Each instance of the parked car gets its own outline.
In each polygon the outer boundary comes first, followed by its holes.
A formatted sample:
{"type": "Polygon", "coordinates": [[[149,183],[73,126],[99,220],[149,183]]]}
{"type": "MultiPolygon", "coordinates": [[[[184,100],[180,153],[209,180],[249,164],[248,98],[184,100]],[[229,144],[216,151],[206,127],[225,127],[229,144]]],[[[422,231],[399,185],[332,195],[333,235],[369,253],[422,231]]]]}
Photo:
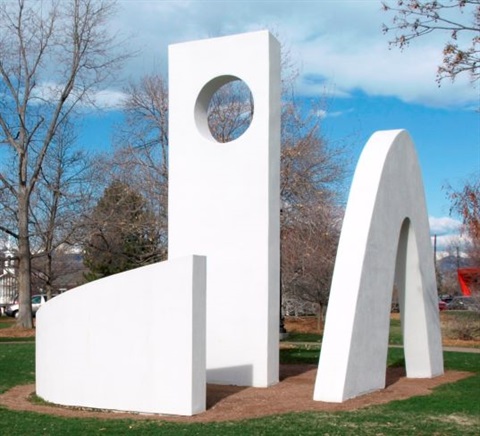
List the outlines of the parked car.
{"type": "Polygon", "coordinates": [[[439,309],[439,311],[442,311],[447,310],[448,306],[446,302],[441,300],[440,299],[438,303],[439,309]]]}
{"type": "Polygon", "coordinates": [[[448,305],[448,310],[461,310],[480,311],[480,302],[472,297],[466,296],[456,296],[458,297],[453,297],[452,301],[448,305]]]}
{"type": "Polygon", "coordinates": [[[444,294],[440,296],[440,299],[446,303],[449,304],[452,300],[453,298],[454,297],[449,294],[444,294]]]}
{"type": "MultiPolygon", "coordinates": [[[[31,297],[32,311],[34,317],[36,313],[43,303],[44,304],[47,300],[46,295],[42,294],[36,294],[31,297]]],[[[14,303],[6,307],[5,314],[8,316],[17,318],[18,316],[19,307],[18,298],[17,298],[14,303]]]]}

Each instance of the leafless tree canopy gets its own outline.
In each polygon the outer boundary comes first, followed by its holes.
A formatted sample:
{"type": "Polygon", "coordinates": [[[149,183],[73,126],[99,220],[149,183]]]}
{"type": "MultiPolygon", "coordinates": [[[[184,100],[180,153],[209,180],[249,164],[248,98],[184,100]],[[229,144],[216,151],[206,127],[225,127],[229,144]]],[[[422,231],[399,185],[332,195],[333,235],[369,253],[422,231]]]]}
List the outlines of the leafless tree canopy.
{"type": "Polygon", "coordinates": [[[434,32],[444,32],[449,38],[444,45],[443,54],[443,62],[438,69],[438,80],[447,77],[453,80],[460,74],[469,73],[473,83],[480,78],[480,0],[472,0],[427,1],[411,0],[383,1],[384,11],[395,13],[391,26],[384,25],[384,32],[394,32],[395,36],[391,43],[401,48],[406,47],[412,40],[434,32]]]}
{"type": "Polygon", "coordinates": [[[470,244],[468,252],[471,260],[474,265],[480,266],[480,173],[473,173],[460,189],[456,189],[449,185],[445,187],[447,195],[451,202],[451,213],[455,212],[463,219],[464,233],[470,238],[470,244]]]}
{"type": "Polygon", "coordinates": [[[94,199],[94,187],[96,179],[90,156],[76,146],[76,138],[73,125],[65,122],[55,135],[44,162],[36,188],[32,194],[30,205],[31,235],[31,243],[33,255],[33,277],[35,278],[34,289],[45,291],[48,298],[60,289],[78,284],[82,265],[77,259],[81,241],[85,233],[83,218],[88,212],[94,199]],[[75,276],[74,281],[67,278],[75,276]]]}
{"type": "MultiPolygon", "coordinates": [[[[327,302],[341,219],[341,189],[346,172],[346,153],[344,148],[331,146],[322,136],[321,125],[322,118],[315,104],[306,109],[294,100],[292,83],[283,82],[284,94],[282,110],[281,197],[282,205],[281,217],[282,237],[282,288],[285,300],[296,307],[306,302],[322,308],[327,302]]],[[[168,163],[168,134],[167,130],[168,98],[165,82],[161,75],[151,75],[144,78],[126,88],[127,97],[124,109],[126,120],[117,137],[115,155],[107,160],[107,166],[113,168],[112,177],[121,180],[141,193],[156,212],[158,227],[165,230],[160,244],[166,251],[168,163]]],[[[218,90],[211,100],[208,111],[209,127],[213,137],[221,144],[236,139],[247,129],[254,114],[254,101],[250,92],[242,81],[232,81],[218,90]]]]}
{"type": "Polygon", "coordinates": [[[215,140],[221,143],[227,143],[241,136],[248,128],[254,115],[254,104],[253,97],[247,85],[242,80],[234,80],[218,89],[212,98],[209,105],[207,118],[210,131],[215,140]]]}
{"type": "Polygon", "coordinates": [[[107,176],[106,186],[114,180],[120,181],[142,195],[154,217],[154,225],[157,233],[156,237],[157,245],[155,249],[152,247],[151,259],[166,259],[168,224],[168,94],[166,81],[159,75],[149,75],[142,78],[136,83],[131,83],[125,90],[124,112],[125,120],[118,128],[115,138],[115,148],[113,156],[107,156],[102,165],[102,173],[107,176]]]}
{"type": "Polygon", "coordinates": [[[342,184],[346,175],[346,154],[344,148],[330,145],[321,134],[321,118],[316,107],[312,107],[306,115],[302,115],[301,107],[291,99],[283,103],[282,114],[281,194],[282,207],[281,212],[281,282],[284,308],[292,314],[301,314],[302,306],[306,303],[317,308],[320,321],[327,304],[341,224],[342,213],[342,184]]]}
{"type": "Polygon", "coordinates": [[[17,325],[24,327],[32,327],[30,303],[31,285],[31,201],[40,179],[49,151],[60,126],[72,115],[81,102],[92,103],[100,84],[112,78],[125,56],[117,50],[114,36],[108,33],[106,23],[114,11],[114,5],[111,1],[97,0],[34,1],[19,0],[0,3],[0,143],[10,160],[0,171],[0,192],[10,197],[7,203],[14,212],[13,220],[7,222],[9,226],[1,226],[0,230],[16,238],[18,244],[20,313],[17,325]]]}

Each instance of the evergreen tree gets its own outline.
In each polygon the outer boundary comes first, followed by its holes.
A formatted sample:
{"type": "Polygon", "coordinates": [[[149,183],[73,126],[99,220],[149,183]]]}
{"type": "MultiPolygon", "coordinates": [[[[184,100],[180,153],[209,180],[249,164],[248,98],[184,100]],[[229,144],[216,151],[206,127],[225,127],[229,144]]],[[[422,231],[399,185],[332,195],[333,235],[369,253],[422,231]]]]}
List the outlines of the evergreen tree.
{"type": "Polygon", "coordinates": [[[147,204],[143,196],[121,181],[114,181],[107,187],[92,213],[89,224],[90,232],[84,248],[84,262],[90,271],[86,277],[89,281],[114,274],[157,261],[157,234],[153,212],[148,209],[147,204]]]}

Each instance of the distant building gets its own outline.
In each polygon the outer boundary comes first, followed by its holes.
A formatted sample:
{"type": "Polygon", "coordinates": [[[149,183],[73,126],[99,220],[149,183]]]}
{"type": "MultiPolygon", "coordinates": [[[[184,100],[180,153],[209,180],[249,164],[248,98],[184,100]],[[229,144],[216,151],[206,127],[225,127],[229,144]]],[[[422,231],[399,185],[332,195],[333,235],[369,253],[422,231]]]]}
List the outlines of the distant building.
{"type": "Polygon", "coordinates": [[[9,246],[0,252],[0,311],[2,312],[7,305],[12,304],[18,292],[18,285],[16,261],[13,252],[9,246]]]}

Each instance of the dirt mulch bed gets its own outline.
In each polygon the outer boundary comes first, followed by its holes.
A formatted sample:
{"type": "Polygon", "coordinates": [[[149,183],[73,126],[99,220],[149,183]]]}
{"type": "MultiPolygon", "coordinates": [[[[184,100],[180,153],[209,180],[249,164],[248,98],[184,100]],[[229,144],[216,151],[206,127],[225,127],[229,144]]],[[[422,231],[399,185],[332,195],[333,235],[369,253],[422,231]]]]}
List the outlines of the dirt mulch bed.
{"type": "Polygon", "coordinates": [[[6,328],[0,329],[0,337],[3,338],[7,337],[10,338],[28,338],[35,337],[35,329],[26,329],[11,327],[6,328]]]}
{"type": "Polygon", "coordinates": [[[217,385],[207,385],[207,412],[191,417],[185,417],[158,415],[148,415],[120,412],[102,411],[31,403],[30,398],[35,389],[34,385],[16,386],[0,396],[0,405],[13,410],[29,411],[58,416],[109,419],[147,419],[186,422],[213,422],[239,420],[292,412],[319,411],[327,412],[352,410],[417,396],[430,394],[432,389],[443,384],[454,382],[470,376],[468,372],[450,371],[441,376],[431,379],[406,379],[404,368],[387,368],[386,389],[367,394],[340,404],[333,403],[317,402],[312,400],[317,365],[291,365],[281,365],[281,381],[277,385],[267,388],[251,388],[217,385]]]}

